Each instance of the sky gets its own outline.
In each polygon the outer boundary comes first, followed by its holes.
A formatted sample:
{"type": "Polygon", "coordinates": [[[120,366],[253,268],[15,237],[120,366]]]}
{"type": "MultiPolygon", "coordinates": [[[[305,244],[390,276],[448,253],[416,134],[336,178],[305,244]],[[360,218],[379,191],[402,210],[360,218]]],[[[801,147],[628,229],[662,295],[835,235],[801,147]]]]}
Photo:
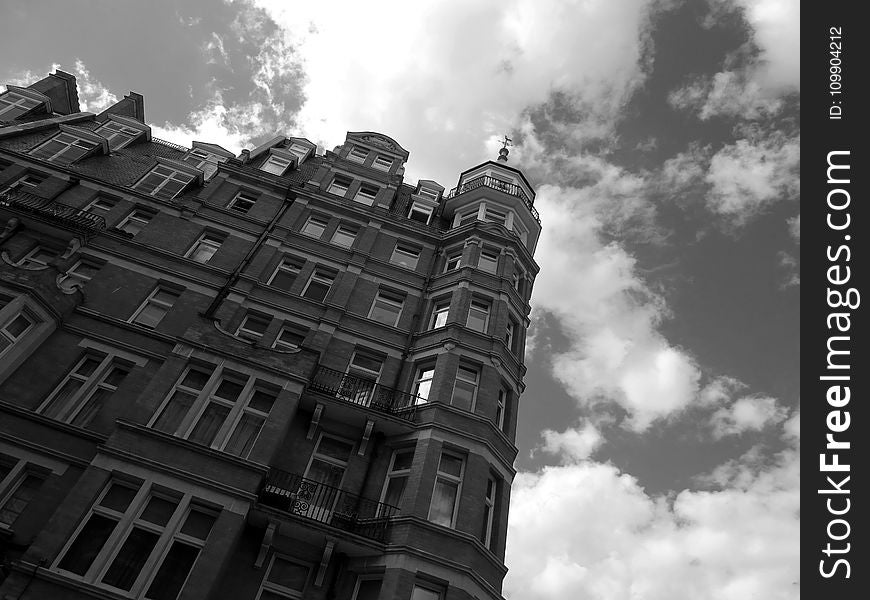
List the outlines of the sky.
{"type": "Polygon", "coordinates": [[[463,170],[495,157],[503,135],[513,138],[509,165],[522,169],[536,189],[543,230],[535,257],[541,268],[535,284],[517,436],[519,451],[512,490],[504,594],[510,600],[799,599],[799,515],[800,69],[798,0],[545,0],[287,3],[276,0],[115,1],[6,1],[0,28],[0,82],[30,83],[57,67],[76,74],[83,110],[99,111],[133,90],[145,95],[145,114],[155,136],[182,144],[207,140],[237,152],[279,134],[303,136],[331,151],[351,131],[372,130],[391,136],[411,152],[404,180],[434,179],[450,190],[463,170]]]}

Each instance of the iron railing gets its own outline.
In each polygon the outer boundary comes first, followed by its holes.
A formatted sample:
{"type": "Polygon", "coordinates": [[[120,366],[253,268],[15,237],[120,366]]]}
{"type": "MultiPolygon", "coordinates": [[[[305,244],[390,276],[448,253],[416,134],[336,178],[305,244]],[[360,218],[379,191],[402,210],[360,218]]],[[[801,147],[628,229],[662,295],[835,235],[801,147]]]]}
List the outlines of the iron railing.
{"type": "Polygon", "coordinates": [[[58,202],[40,197],[36,195],[18,190],[11,190],[0,194],[0,206],[9,207],[21,212],[31,214],[62,227],[81,233],[88,237],[106,229],[105,219],[101,216],[89,213],[83,210],[58,202]]]}
{"type": "Polygon", "coordinates": [[[523,201],[526,207],[539,224],[540,220],[539,214],[533,205],[532,201],[519,185],[508,183],[488,175],[484,175],[468,181],[450,191],[446,198],[452,198],[481,187],[488,187],[518,198],[523,201]]]}
{"type": "Polygon", "coordinates": [[[158,138],[152,136],[150,142],[155,143],[172,148],[179,151],[186,153],[190,151],[190,148],[165,140],[158,138]]]}
{"type": "Polygon", "coordinates": [[[424,398],[378,384],[369,379],[325,367],[319,366],[308,386],[312,390],[324,393],[346,402],[369,408],[375,411],[392,415],[409,421],[413,419],[416,406],[426,402],[424,398]]]}
{"type": "Polygon", "coordinates": [[[397,507],[360,496],[329,485],[305,478],[301,476],[276,469],[269,469],[259,493],[259,500],[263,504],[291,514],[335,527],[365,537],[384,542],[390,518],[398,513],[397,507]]]}

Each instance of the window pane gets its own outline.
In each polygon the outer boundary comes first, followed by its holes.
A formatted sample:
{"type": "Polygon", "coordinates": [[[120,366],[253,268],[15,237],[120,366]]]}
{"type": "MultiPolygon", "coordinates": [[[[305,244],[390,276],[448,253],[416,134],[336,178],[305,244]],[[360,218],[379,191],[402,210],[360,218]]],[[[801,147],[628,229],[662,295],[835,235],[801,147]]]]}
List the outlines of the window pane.
{"type": "Polygon", "coordinates": [[[30,327],[31,321],[26,316],[19,314],[5,327],[6,331],[12,335],[12,337],[17,339],[20,335],[30,327]]]}
{"type": "Polygon", "coordinates": [[[106,400],[112,395],[112,391],[104,388],[97,388],[91,395],[87,402],[79,411],[71,422],[71,424],[80,427],[87,427],[105,403],[106,400]]]}
{"type": "Polygon", "coordinates": [[[298,273],[294,272],[289,272],[284,269],[279,269],[275,274],[270,284],[271,285],[285,291],[289,291],[296,279],[298,273]]]}
{"type": "Polygon", "coordinates": [[[42,479],[28,472],[13,493],[6,501],[0,509],[0,523],[7,525],[12,525],[30,502],[38,490],[42,483],[42,479]]]}
{"type": "Polygon", "coordinates": [[[113,484],[109,490],[104,496],[100,503],[101,506],[120,512],[124,513],[137,493],[137,488],[133,488],[123,485],[117,484],[113,484]]]}
{"type": "Polygon", "coordinates": [[[436,481],[430,509],[429,520],[434,523],[450,527],[452,523],[454,505],[457,492],[457,485],[440,479],[436,481]]]}
{"type": "Polygon", "coordinates": [[[42,412],[46,416],[52,418],[56,418],[67,404],[69,399],[77,392],[82,385],[82,381],[75,379],[68,379],[58,391],[42,412]]]}
{"type": "Polygon", "coordinates": [[[348,460],[353,449],[353,445],[343,441],[327,437],[322,437],[317,449],[317,453],[326,456],[345,462],[348,460]]]}
{"type": "Polygon", "coordinates": [[[162,564],[150,586],[146,595],[149,600],[175,600],[182,588],[190,572],[199,552],[198,548],[184,544],[178,541],[174,541],[162,564]]]}
{"type": "Polygon", "coordinates": [[[406,470],[411,468],[414,453],[411,451],[405,451],[401,452],[396,453],[392,470],[394,471],[401,470],[406,470]]]}
{"type": "Polygon", "coordinates": [[[116,521],[98,514],[92,514],[90,518],[58,565],[59,568],[69,571],[78,575],[84,575],[116,526],[116,521]]]}
{"type": "Polygon", "coordinates": [[[439,472],[445,473],[456,477],[460,477],[462,466],[462,459],[446,454],[442,454],[439,466],[439,472]]]}
{"type": "Polygon", "coordinates": [[[130,590],[159,538],[159,534],[139,528],[134,528],[129,535],[103,578],[102,582],[123,590],[130,590]]]}
{"type": "Polygon", "coordinates": [[[415,586],[413,592],[411,600],[441,600],[441,594],[435,591],[415,586]]]}
{"type": "Polygon", "coordinates": [[[77,368],[75,372],[80,375],[87,377],[91,375],[96,369],[99,365],[101,361],[97,359],[88,357],[84,359],[80,366],[77,368]]]}
{"type": "Polygon", "coordinates": [[[380,579],[368,579],[359,581],[357,592],[356,596],[354,600],[378,600],[382,582],[380,579]]]}
{"type": "Polygon", "coordinates": [[[241,383],[227,379],[223,379],[215,392],[215,396],[231,401],[235,401],[240,395],[244,385],[241,383]]]}
{"type": "Polygon", "coordinates": [[[167,309],[161,306],[149,302],[136,317],[135,322],[146,327],[153,328],[158,325],[167,312],[167,309]]]}
{"type": "Polygon", "coordinates": [[[308,286],[304,294],[304,297],[317,301],[323,301],[331,286],[317,281],[311,281],[308,286]]]}
{"type": "Polygon", "coordinates": [[[308,575],[308,567],[301,565],[276,557],[270,570],[268,577],[269,582],[291,590],[299,591],[303,591],[308,575]]]}
{"type": "Polygon", "coordinates": [[[184,419],[197,396],[181,391],[175,391],[173,395],[154,424],[153,428],[166,433],[174,433],[184,419]]]}
{"type": "Polygon", "coordinates": [[[178,504],[177,501],[152,495],[142,513],[141,519],[160,526],[165,526],[174,512],[178,504]]]}
{"type": "Polygon", "coordinates": [[[181,384],[191,389],[200,390],[204,387],[210,376],[210,373],[205,372],[193,369],[190,369],[182,381],[181,384]]]}
{"type": "Polygon", "coordinates": [[[256,439],[265,420],[263,417],[250,414],[244,414],[237,425],[229,441],[224,449],[227,453],[243,457],[247,456],[256,439]]]}
{"type": "Polygon", "coordinates": [[[198,539],[205,540],[208,536],[215,520],[215,516],[211,514],[203,512],[199,510],[191,509],[180,532],[198,539]]]}
{"type": "Polygon", "coordinates": [[[452,404],[457,407],[466,410],[470,410],[473,402],[475,386],[471,384],[457,379],[454,386],[454,390],[452,400],[452,404]]]}
{"type": "Polygon", "coordinates": [[[231,408],[212,402],[209,405],[189,437],[190,441],[206,445],[211,445],[218,432],[229,412],[231,408]]]}
{"type": "Polygon", "coordinates": [[[402,476],[400,477],[390,477],[384,499],[384,503],[394,506],[399,506],[400,504],[407,481],[407,476],[402,476]]]}
{"type": "Polygon", "coordinates": [[[272,406],[276,398],[274,394],[261,390],[255,390],[249,403],[250,408],[266,413],[270,412],[272,406]]]}

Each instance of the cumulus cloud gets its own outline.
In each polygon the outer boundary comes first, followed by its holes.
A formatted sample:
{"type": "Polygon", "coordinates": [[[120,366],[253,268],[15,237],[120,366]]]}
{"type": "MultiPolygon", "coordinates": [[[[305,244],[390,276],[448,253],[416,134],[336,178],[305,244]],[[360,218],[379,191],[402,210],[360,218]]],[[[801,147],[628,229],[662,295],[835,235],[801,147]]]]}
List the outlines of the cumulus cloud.
{"type": "Polygon", "coordinates": [[[712,415],[711,424],[715,437],[719,438],[729,435],[737,435],[749,431],[760,431],[766,427],[780,423],[787,417],[788,410],[779,404],[773,397],[745,397],[739,399],[728,407],[721,408],[712,415]]]}
{"type": "Polygon", "coordinates": [[[541,448],[544,452],[559,456],[566,462],[580,461],[589,458],[600,446],[604,440],[598,429],[592,423],[586,423],[582,428],[568,429],[562,432],[557,432],[549,429],[542,432],[544,442],[541,448]]]}
{"type": "Polygon", "coordinates": [[[76,58],[72,67],[67,67],[58,63],[54,63],[48,68],[44,70],[24,70],[14,75],[8,79],[8,84],[25,87],[44,78],[58,69],[70,72],[76,77],[80,111],[98,113],[112,105],[118,101],[118,97],[99,81],[96,77],[92,76],[84,61],[76,58]]]}
{"type": "Polygon", "coordinates": [[[786,451],[768,459],[762,469],[752,457],[729,462],[708,479],[712,487],[685,490],[671,497],[647,494],[637,480],[611,465],[585,461],[518,474],[513,487],[507,561],[511,567],[504,586],[507,599],[548,600],[554,598],[674,600],[743,600],[747,597],[792,600],[799,597],[799,457],[798,446],[799,414],[786,422],[783,436],[792,441],[786,451]],[[583,518],[565,518],[574,514],[583,518]]]}

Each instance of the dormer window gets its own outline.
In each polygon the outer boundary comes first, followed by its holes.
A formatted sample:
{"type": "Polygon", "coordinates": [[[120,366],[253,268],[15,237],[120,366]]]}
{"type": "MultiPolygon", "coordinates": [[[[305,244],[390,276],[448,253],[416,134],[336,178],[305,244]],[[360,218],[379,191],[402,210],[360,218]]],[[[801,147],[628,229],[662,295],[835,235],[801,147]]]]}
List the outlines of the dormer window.
{"type": "Polygon", "coordinates": [[[428,225],[434,212],[434,207],[420,200],[413,200],[408,216],[408,218],[428,225]]]}
{"type": "Polygon", "coordinates": [[[373,204],[379,190],[379,187],[366,183],[362,183],[357,193],[354,197],[354,201],[370,206],[373,204]]]}
{"type": "Polygon", "coordinates": [[[293,142],[287,150],[295,155],[298,159],[297,164],[300,164],[305,161],[308,157],[312,150],[312,149],[300,143],[293,142]]]}
{"type": "Polygon", "coordinates": [[[165,199],[173,199],[189,184],[197,177],[193,174],[166,164],[158,164],[147,174],[135,184],[133,188],[146,194],[165,199]]]}
{"type": "Polygon", "coordinates": [[[134,140],[144,134],[149,135],[150,129],[145,125],[130,119],[124,119],[111,114],[108,120],[97,129],[96,133],[108,140],[110,150],[117,150],[129,144],[134,140]]]}
{"type": "Polygon", "coordinates": [[[366,159],[368,157],[369,151],[359,147],[353,146],[347,156],[348,159],[359,163],[363,163],[366,159]]]}
{"type": "Polygon", "coordinates": [[[373,160],[372,166],[376,169],[384,171],[389,171],[393,163],[393,159],[387,156],[379,155],[373,160]]]}
{"type": "Polygon", "coordinates": [[[0,121],[10,121],[19,118],[41,105],[46,105],[47,98],[35,91],[24,88],[18,88],[14,86],[7,86],[7,91],[0,95],[0,121]]]}
{"type": "Polygon", "coordinates": [[[30,151],[30,155],[37,158],[65,165],[69,165],[90,154],[100,146],[98,142],[68,131],[62,131],[43,144],[30,151]]]}
{"type": "Polygon", "coordinates": [[[276,154],[277,153],[272,152],[269,157],[260,168],[266,172],[281,176],[293,165],[294,161],[290,158],[276,154]]]}

